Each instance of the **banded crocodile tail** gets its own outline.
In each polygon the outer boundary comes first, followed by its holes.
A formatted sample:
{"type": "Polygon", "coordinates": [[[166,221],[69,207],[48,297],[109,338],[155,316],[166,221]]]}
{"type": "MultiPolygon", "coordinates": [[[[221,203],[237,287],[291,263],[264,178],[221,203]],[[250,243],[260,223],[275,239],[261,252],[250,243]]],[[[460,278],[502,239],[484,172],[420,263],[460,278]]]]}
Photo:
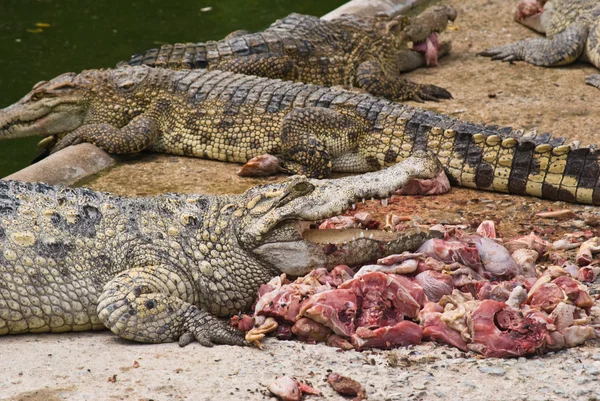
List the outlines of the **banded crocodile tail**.
{"type": "Polygon", "coordinates": [[[600,205],[600,152],[596,151],[595,146],[581,147],[579,140],[564,145],[565,138],[553,137],[549,134],[525,133],[508,127],[502,128],[464,123],[455,120],[446,127],[409,122],[408,132],[411,124],[416,124],[415,147],[426,138],[426,147],[436,153],[454,185],[493,191],[533,196],[546,199],[588,204],[600,205]]]}
{"type": "Polygon", "coordinates": [[[132,55],[129,61],[120,62],[117,67],[125,65],[137,66],[140,65],[147,65],[151,67],[159,67],[173,69],[187,69],[206,68],[208,64],[207,61],[207,43],[178,43],[176,44],[167,44],[157,48],[150,49],[142,53],[132,55]]]}

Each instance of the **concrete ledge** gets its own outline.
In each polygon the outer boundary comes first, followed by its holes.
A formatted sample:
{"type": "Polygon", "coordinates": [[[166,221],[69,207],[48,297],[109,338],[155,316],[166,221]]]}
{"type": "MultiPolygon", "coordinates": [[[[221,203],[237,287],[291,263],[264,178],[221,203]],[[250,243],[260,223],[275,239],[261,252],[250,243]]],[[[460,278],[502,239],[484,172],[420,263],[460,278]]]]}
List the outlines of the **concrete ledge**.
{"type": "Polygon", "coordinates": [[[69,147],[17,172],[5,177],[5,179],[26,181],[33,182],[45,182],[51,184],[71,185],[84,178],[97,173],[102,170],[116,164],[115,158],[94,145],[88,143],[84,143],[75,146],[69,147]]]}
{"type": "Polygon", "coordinates": [[[367,16],[369,15],[373,15],[379,12],[384,12],[390,15],[398,14],[426,1],[427,0],[352,0],[347,3],[320,18],[328,20],[336,18],[343,14],[355,14],[367,16]]]}
{"type": "MultiPolygon", "coordinates": [[[[53,155],[39,162],[4,178],[9,179],[56,184],[71,185],[79,181],[115,164],[116,160],[110,155],[92,144],[82,144],[72,147],[68,147],[53,155]]],[[[373,15],[378,12],[385,12],[391,15],[405,11],[428,0],[352,0],[322,17],[327,20],[336,18],[343,14],[373,15]]]]}

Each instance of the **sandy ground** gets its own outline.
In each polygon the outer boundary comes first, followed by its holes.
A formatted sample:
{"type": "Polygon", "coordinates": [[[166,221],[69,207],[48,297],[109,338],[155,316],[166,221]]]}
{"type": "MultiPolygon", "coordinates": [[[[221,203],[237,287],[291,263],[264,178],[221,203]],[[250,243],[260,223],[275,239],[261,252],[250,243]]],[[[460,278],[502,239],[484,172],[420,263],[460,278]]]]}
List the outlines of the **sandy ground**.
{"type": "MultiPolygon", "coordinates": [[[[144,345],[123,341],[106,332],[53,335],[6,336],[1,338],[0,399],[23,400],[265,400],[270,398],[264,387],[278,375],[285,373],[307,382],[323,392],[326,399],[339,399],[324,381],[331,370],[352,377],[364,384],[370,400],[600,400],[600,349],[597,342],[539,357],[504,360],[484,360],[447,347],[429,343],[393,351],[341,352],[324,346],[269,340],[265,350],[222,346],[206,349],[194,343],[183,349],[174,344],[144,345]]],[[[453,100],[422,106],[467,120],[549,131],[588,143],[599,143],[600,109],[600,91],[584,84],[584,77],[596,71],[591,66],[577,65],[559,69],[543,69],[520,63],[509,65],[478,57],[475,53],[489,46],[507,43],[535,35],[512,21],[509,2],[502,0],[448,0],[460,13],[454,28],[445,35],[454,42],[453,54],[441,62],[440,68],[421,69],[406,75],[415,81],[445,86],[454,96],[453,100]]],[[[473,224],[488,218],[495,220],[506,237],[535,230],[551,240],[559,239],[565,233],[584,228],[599,234],[597,223],[598,208],[571,205],[528,198],[457,189],[449,195],[392,202],[387,210],[372,202],[363,207],[381,216],[391,210],[398,214],[410,214],[417,222],[430,223],[437,222],[473,224]],[[536,211],[569,207],[577,213],[578,218],[558,223],[534,218],[536,211]]],[[[121,165],[84,183],[94,189],[132,195],[146,195],[169,191],[208,193],[240,192],[261,181],[234,176],[238,166],[162,155],[145,155],[140,158],[124,159],[121,165]]],[[[591,290],[598,296],[598,287],[596,283],[591,290]]]]}

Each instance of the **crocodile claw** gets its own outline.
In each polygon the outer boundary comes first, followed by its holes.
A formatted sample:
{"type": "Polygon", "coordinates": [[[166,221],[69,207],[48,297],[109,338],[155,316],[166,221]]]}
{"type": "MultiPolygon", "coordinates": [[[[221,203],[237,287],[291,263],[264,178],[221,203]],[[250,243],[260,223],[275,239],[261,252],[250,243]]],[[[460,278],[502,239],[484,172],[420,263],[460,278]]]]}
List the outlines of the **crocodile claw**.
{"type": "Polygon", "coordinates": [[[511,62],[518,61],[522,59],[517,53],[513,45],[503,45],[505,46],[492,47],[478,53],[478,56],[489,57],[493,60],[497,60],[507,62],[511,62]]]}
{"type": "Polygon", "coordinates": [[[594,74],[587,77],[586,78],[585,83],[592,86],[596,87],[596,88],[600,89],[600,74],[594,74]]]}
{"type": "Polygon", "coordinates": [[[217,318],[206,312],[198,310],[196,314],[186,321],[185,326],[186,331],[179,337],[179,346],[183,347],[189,344],[195,340],[203,346],[211,347],[215,344],[238,345],[248,345],[248,343],[244,338],[244,333],[235,328],[230,326],[227,322],[217,318]]]}
{"type": "Polygon", "coordinates": [[[434,85],[424,84],[419,84],[412,93],[411,99],[419,102],[430,101],[437,101],[441,99],[452,99],[453,97],[449,91],[443,88],[434,85]]]}
{"type": "Polygon", "coordinates": [[[80,136],[73,133],[70,133],[57,142],[55,146],[51,149],[50,154],[53,154],[67,147],[72,146],[79,144],[83,142],[83,140],[80,136]]]}

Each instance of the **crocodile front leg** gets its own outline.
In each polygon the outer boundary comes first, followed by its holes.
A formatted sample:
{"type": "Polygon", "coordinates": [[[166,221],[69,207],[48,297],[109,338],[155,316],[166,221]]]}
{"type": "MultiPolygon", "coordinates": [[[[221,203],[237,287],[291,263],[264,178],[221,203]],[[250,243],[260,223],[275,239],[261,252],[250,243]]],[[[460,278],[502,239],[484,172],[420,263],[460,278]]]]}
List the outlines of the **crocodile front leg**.
{"type": "Polygon", "coordinates": [[[130,122],[122,128],[117,128],[109,124],[92,124],[84,125],[69,133],[62,138],[53,149],[51,154],[70,146],[85,142],[91,143],[95,145],[109,153],[119,154],[140,152],[152,144],[160,132],[158,124],[154,118],[145,115],[141,115],[136,117],[130,122]]]}
{"type": "Polygon", "coordinates": [[[394,101],[416,100],[416,101],[448,99],[453,97],[446,89],[432,85],[414,83],[399,76],[391,77],[387,76],[385,72],[377,61],[367,61],[360,64],[356,72],[355,82],[357,86],[364,89],[374,95],[384,97],[394,101]]]}
{"type": "Polygon", "coordinates": [[[283,158],[281,168],[288,173],[305,175],[316,178],[328,177],[332,170],[332,160],[356,147],[358,138],[366,132],[366,124],[354,118],[334,110],[316,107],[295,109],[287,114],[282,121],[281,136],[283,158]]]}
{"type": "Polygon", "coordinates": [[[190,302],[193,298],[193,287],[169,268],[160,265],[138,267],[124,271],[106,284],[99,298],[97,310],[99,318],[112,332],[124,338],[141,342],[154,343],[172,342],[178,340],[181,346],[187,345],[195,338],[202,346],[211,346],[215,343],[235,345],[245,345],[243,334],[209,313],[200,309],[190,302]]]}
{"type": "Polygon", "coordinates": [[[510,62],[521,60],[537,66],[544,66],[548,67],[566,65],[575,62],[583,52],[588,34],[588,27],[578,24],[572,24],[562,32],[554,36],[550,39],[544,38],[538,38],[523,40],[507,45],[487,49],[479,53],[479,55],[492,58],[492,60],[498,60],[510,62]]]}

